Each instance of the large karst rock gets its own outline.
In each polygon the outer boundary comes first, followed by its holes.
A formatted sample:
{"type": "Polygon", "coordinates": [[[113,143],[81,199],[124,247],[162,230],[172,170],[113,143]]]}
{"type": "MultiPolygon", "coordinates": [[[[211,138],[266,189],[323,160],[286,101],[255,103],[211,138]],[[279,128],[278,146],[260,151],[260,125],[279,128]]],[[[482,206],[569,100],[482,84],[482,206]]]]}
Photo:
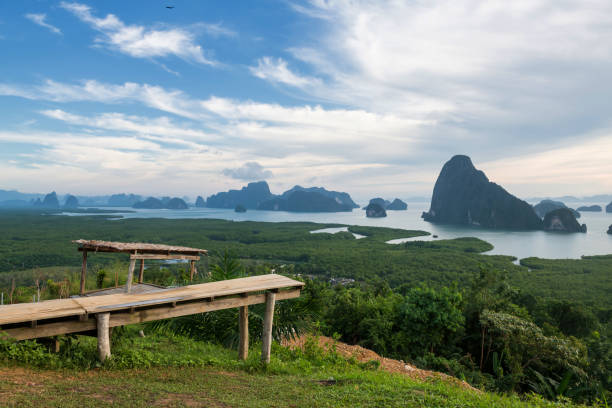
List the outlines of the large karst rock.
{"type": "Polygon", "coordinates": [[[344,207],[353,209],[354,208],[360,208],[352,199],[348,193],[344,192],[326,190],[325,188],[321,187],[313,187],[305,188],[297,185],[292,188],[284,192],[281,196],[281,198],[286,199],[296,191],[303,191],[313,193],[318,193],[326,197],[333,199],[344,207]]]}
{"type": "Polygon", "coordinates": [[[464,155],[458,155],[451,158],[443,167],[434,187],[430,210],[421,216],[428,222],[440,223],[483,226],[488,228],[530,230],[542,229],[542,221],[528,203],[513,196],[500,186],[488,180],[485,174],[474,167],[470,158],[464,155]]]}
{"type": "Polygon", "coordinates": [[[261,203],[257,209],[262,210],[298,212],[337,212],[352,211],[352,205],[339,202],[336,199],[316,191],[298,190],[294,190],[289,193],[261,203]]]}
{"type": "Polygon", "coordinates": [[[391,203],[387,205],[386,209],[388,210],[401,211],[407,210],[407,204],[403,201],[397,198],[395,198],[391,203]]]}
{"type": "Polygon", "coordinates": [[[74,209],[80,206],[77,198],[73,195],[67,195],[65,199],[64,208],[70,209],[74,209]]]}
{"type": "Polygon", "coordinates": [[[34,202],[34,206],[36,206],[49,209],[57,209],[61,206],[60,205],[56,192],[52,192],[48,194],[47,194],[41,202],[39,199],[34,202]]]}
{"type": "Polygon", "coordinates": [[[608,213],[612,213],[612,202],[610,202],[606,207],[606,212],[608,213]]]}
{"type": "Polygon", "coordinates": [[[253,182],[244,187],[240,190],[230,190],[227,192],[221,192],[207,197],[206,206],[210,208],[225,208],[234,209],[239,203],[248,209],[255,209],[262,203],[274,197],[269,188],[268,184],[264,181],[253,182]]]}
{"type": "Polygon", "coordinates": [[[366,217],[373,218],[379,218],[386,217],[387,215],[385,209],[379,204],[375,202],[371,202],[365,209],[366,213],[366,217]]]}
{"type": "Polygon", "coordinates": [[[199,208],[203,208],[206,207],[206,203],[204,199],[200,196],[198,196],[195,202],[195,207],[199,208]]]}
{"type": "Polygon", "coordinates": [[[142,200],[141,195],[129,194],[120,193],[122,194],[114,194],[110,196],[107,203],[110,206],[131,207],[136,203],[142,200]]]}
{"type": "Polygon", "coordinates": [[[136,203],[131,207],[139,209],[167,209],[178,210],[187,209],[188,207],[186,203],[183,199],[175,197],[176,198],[164,197],[161,199],[150,197],[145,200],[136,203]]]}
{"type": "MultiPolygon", "coordinates": [[[[556,209],[563,208],[568,208],[564,203],[560,201],[556,201],[545,199],[540,202],[533,207],[535,212],[540,218],[544,218],[547,213],[556,209]]],[[[573,209],[569,208],[570,210],[576,218],[580,218],[580,213],[573,209]]]]}
{"type": "Polygon", "coordinates": [[[610,225],[608,229],[607,233],[612,235],[612,225],[610,225]]]}
{"type": "Polygon", "coordinates": [[[580,225],[570,210],[566,208],[560,208],[547,213],[544,219],[543,224],[546,231],[575,232],[582,232],[586,233],[586,225],[584,224],[580,225]]]}

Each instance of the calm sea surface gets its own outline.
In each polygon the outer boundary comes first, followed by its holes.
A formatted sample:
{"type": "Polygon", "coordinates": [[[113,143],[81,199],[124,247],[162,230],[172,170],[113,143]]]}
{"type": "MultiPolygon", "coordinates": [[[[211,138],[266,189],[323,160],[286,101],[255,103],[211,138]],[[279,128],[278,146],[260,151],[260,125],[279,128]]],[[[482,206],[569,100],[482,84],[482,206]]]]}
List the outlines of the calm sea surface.
{"type": "MultiPolygon", "coordinates": [[[[510,255],[520,258],[535,256],[543,258],[578,258],[582,255],[593,255],[612,254],[612,236],[606,233],[608,226],[612,224],[612,213],[598,212],[582,212],[582,217],[577,221],[587,224],[587,233],[564,234],[539,231],[526,232],[504,231],[434,224],[423,221],[420,216],[422,212],[428,209],[430,203],[408,203],[408,211],[388,211],[388,217],[380,219],[366,218],[364,210],[358,209],[343,213],[298,213],[250,210],[245,213],[237,213],[232,210],[204,208],[191,208],[187,210],[155,210],[118,208],[116,213],[126,218],[166,218],[170,219],[187,218],[211,218],[238,221],[255,221],[270,222],[303,221],[352,225],[377,226],[426,231],[443,239],[462,237],[477,237],[494,245],[494,249],[487,253],[510,255]],[[136,212],[121,212],[126,210],[131,210],[136,212]]],[[[431,235],[426,237],[412,238],[418,240],[435,240],[431,235]]],[[[565,203],[574,208],[584,204],[565,203]]],[[[588,203],[602,205],[604,208],[606,203],[588,203]]]]}

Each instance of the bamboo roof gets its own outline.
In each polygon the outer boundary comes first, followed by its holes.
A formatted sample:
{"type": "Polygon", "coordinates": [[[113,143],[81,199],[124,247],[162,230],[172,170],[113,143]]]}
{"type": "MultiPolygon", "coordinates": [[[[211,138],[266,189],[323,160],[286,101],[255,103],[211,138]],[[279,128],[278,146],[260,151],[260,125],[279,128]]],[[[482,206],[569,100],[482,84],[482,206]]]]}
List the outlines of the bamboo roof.
{"type": "Polygon", "coordinates": [[[136,254],[184,254],[188,255],[207,254],[207,250],[203,249],[189,247],[147,243],[123,242],[118,242],[95,240],[85,240],[81,239],[72,241],[74,243],[78,244],[80,250],[83,250],[95,252],[118,252],[136,254]]]}

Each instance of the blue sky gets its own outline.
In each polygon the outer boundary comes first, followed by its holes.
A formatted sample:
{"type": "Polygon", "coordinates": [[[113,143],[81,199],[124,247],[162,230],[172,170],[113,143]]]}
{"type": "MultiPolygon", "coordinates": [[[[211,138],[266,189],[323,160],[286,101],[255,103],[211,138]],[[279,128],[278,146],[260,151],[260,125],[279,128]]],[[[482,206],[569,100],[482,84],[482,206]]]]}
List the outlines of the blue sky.
{"type": "Polygon", "coordinates": [[[371,2],[363,1],[279,1],[209,2],[178,0],[78,2],[48,1],[1,2],[0,7],[0,188],[37,192],[88,194],[131,192],[142,194],[207,195],[265,177],[277,194],[295,184],[323,186],[349,192],[358,198],[429,195],[442,164],[454,154],[467,154],[493,180],[520,196],[612,193],[612,137],[610,131],[610,93],[612,86],[612,3],[603,0],[558,2],[550,0],[506,1],[451,0],[371,2]]]}

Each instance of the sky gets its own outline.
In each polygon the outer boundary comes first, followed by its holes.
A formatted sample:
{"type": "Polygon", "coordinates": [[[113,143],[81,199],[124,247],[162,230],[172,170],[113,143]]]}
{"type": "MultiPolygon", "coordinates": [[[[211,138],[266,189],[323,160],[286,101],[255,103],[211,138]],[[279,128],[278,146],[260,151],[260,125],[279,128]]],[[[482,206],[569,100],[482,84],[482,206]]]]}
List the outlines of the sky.
{"type": "Polygon", "coordinates": [[[467,154],[488,177],[519,197],[612,194],[612,5],[609,0],[504,0],[308,1],[276,0],[217,2],[192,1],[24,1],[0,2],[0,188],[31,192],[55,192],[88,195],[126,192],[147,195],[205,196],[265,178],[277,194],[297,184],[346,191],[358,199],[429,196],[442,165],[455,154],[467,154]]]}

